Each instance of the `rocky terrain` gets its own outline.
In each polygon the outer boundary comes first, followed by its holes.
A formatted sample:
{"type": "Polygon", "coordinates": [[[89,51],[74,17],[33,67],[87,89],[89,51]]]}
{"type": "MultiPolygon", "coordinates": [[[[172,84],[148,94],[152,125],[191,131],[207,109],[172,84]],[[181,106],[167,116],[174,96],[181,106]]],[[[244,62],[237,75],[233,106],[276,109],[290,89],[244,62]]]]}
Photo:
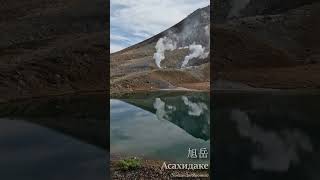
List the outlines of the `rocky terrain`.
{"type": "Polygon", "coordinates": [[[89,3],[84,0],[34,0],[28,1],[6,0],[2,0],[0,8],[1,15],[0,24],[0,101],[4,102],[10,100],[33,97],[54,95],[87,91],[106,91],[107,83],[107,60],[108,54],[107,44],[108,35],[107,14],[108,2],[101,0],[94,0],[89,3]]]}
{"type": "Polygon", "coordinates": [[[215,5],[211,7],[214,22],[211,26],[211,36],[202,36],[201,28],[205,27],[210,19],[206,13],[210,13],[210,6],[197,10],[175,26],[147,40],[111,55],[111,93],[126,91],[164,89],[181,87],[191,89],[209,90],[210,72],[211,71],[211,81],[213,89],[318,89],[320,85],[320,58],[320,37],[317,33],[320,29],[320,3],[315,0],[296,0],[292,1],[262,0],[243,0],[239,1],[227,0],[225,1],[216,1],[215,5]],[[189,48],[181,48],[170,51],[165,51],[165,58],[161,63],[162,68],[157,67],[153,57],[156,50],[155,46],[160,38],[181,33],[190,38],[183,39],[180,48],[194,41],[200,44],[205,44],[211,41],[211,61],[212,65],[210,68],[210,56],[204,59],[195,58],[189,62],[188,68],[179,68],[183,59],[188,53],[189,48]],[[198,33],[193,33],[191,29],[195,29],[198,33]]]}
{"type": "Polygon", "coordinates": [[[192,170],[194,171],[186,170],[172,170],[166,169],[168,170],[161,170],[164,161],[156,160],[146,160],[142,159],[141,165],[142,166],[138,168],[133,170],[126,170],[126,171],[119,168],[117,163],[122,159],[126,159],[123,157],[111,157],[111,177],[116,180],[119,179],[146,179],[150,180],[169,179],[186,179],[205,180],[210,179],[208,170],[192,170]]]}
{"type": "Polygon", "coordinates": [[[210,38],[209,40],[210,6],[197,10],[180,22],[167,30],[144,41],[135,45],[115,53],[111,54],[110,63],[110,73],[111,93],[134,91],[141,90],[150,90],[176,88],[180,87],[191,89],[209,90],[210,74],[210,56],[199,58],[194,58],[189,61],[186,68],[181,68],[184,59],[190,52],[188,46],[193,43],[202,45],[205,50],[209,52],[210,38]],[[157,52],[156,46],[160,38],[165,38],[163,37],[169,38],[176,42],[177,47],[173,50],[168,50],[164,52],[165,59],[160,64],[162,68],[158,68],[153,55],[157,52]]]}
{"type": "Polygon", "coordinates": [[[318,35],[320,28],[320,2],[313,0],[277,1],[273,0],[269,1],[260,0],[242,1],[246,5],[240,5],[235,9],[233,1],[217,1],[216,5],[213,9],[215,22],[212,27],[213,35],[213,46],[212,53],[214,66],[212,70],[213,74],[213,87],[217,81],[223,81],[240,83],[246,86],[258,88],[291,89],[316,89],[320,87],[320,76],[319,72],[320,68],[320,38],[318,35]]]}

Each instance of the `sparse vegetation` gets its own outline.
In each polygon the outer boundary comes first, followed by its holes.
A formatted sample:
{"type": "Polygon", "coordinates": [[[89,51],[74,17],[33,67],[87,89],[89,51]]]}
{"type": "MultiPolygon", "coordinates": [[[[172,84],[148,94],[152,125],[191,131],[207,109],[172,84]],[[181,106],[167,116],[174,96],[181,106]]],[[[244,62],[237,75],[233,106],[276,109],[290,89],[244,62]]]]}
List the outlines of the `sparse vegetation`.
{"type": "Polygon", "coordinates": [[[138,168],[141,167],[141,160],[134,157],[135,158],[131,158],[120,160],[118,163],[118,167],[122,170],[133,170],[138,168]]]}

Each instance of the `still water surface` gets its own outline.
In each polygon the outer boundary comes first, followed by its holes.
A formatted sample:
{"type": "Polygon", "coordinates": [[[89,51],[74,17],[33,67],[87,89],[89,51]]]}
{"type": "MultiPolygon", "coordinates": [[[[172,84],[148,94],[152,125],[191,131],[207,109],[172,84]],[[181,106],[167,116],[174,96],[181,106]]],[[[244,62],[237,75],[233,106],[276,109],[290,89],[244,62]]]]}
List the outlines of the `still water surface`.
{"type": "Polygon", "coordinates": [[[111,114],[110,131],[110,149],[111,154],[143,157],[149,159],[163,160],[179,162],[209,162],[209,154],[207,158],[195,159],[188,158],[188,149],[197,149],[198,153],[202,147],[209,151],[210,141],[210,114],[209,97],[208,93],[189,93],[167,92],[155,92],[157,93],[139,94],[135,94],[110,100],[110,110],[111,114]]]}
{"type": "Polygon", "coordinates": [[[108,132],[106,130],[106,99],[101,96],[86,96],[84,97],[58,97],[46,99],[36,99],[4,104],[0,104],[0,179],[9,180],[45,180],[68,179],[87,180],[91,179],[100,180],[105,180],[108,175],[108,157],[106,145],[108,143],[106,137],[108,132]]]}
{"type": "MultiPolygon", "coordinates": [[[[320,131],[319,115],[320,103],[320,94],[301,93],[235,93],[215,92],[213,98],[213,116],[210,122],[209,109],[209,95],[204,93],[165,93],[136,94],[111,100],[111,139],[110,143],[111,153],[128,155],[143,156],[148,158],[183,162],[192,161],[187,158],[188,148],[209,148],[210,138],[215,149],[211,149],[213,162],[214,178],[227,180],[236,179],[246,180],[265,179],[316,180],[320,179],[320,151],[319,147],[320,131]],[[209,136],[211,130],[213,138],[209,136]]],[[[24,101],[0,105],[0,179],[7,179],[91,179],[106,179],[108,164],[106,160],[109,141],[107,137],[108,131],[106,123],[106,98],[96,96],[86,97],[61,97],[39,100],[24,101]]]]}
{"type": "Polygon", "coordinates": [[[213,153],[214,171],[214,177],[218,179],[230,180],[234,179],[243,180],[305,180],[316,180],[320,179],[320,151],[319,147],[320,133],[320,94],[313,92],[263,92],[259,93],[249,92],[234,93],[222,92],[215,92],[213,98],[213,124],[212,128],[214,139],[214,149],[213,153]]]}

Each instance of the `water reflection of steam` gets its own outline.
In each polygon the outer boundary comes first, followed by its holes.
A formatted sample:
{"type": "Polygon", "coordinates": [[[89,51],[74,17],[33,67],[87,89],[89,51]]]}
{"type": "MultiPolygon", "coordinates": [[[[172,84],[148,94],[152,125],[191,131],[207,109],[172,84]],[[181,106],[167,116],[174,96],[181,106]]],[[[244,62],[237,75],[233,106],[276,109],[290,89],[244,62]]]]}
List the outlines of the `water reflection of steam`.
{"type": "Polygon", "coordinates": [[[155,110],[155,114],[158,120],[165,120],[170,121],[194,136],[201,139],[208,140],[210,135],[210,121],[209,108],[205,103],[198,99],[193,98],[191,102],[187,96],[178,96],[175,100],[163,98],[155,98],[152,103],[155,110]]]}
{"type": "Polygon", "coordinates": [[[258,154],[254,155],[252,158],[252,168],[257,169],[272,171],[288,171],[290,164],[299,163],[299,158],[298,153],[303,151],[308,152],[313,152],[313,147],[310,140],[308,136],[297,130],[283,130],[279,132],[275,132],[270,130],[266,130],[256,124],[252,123],[249,118],[247,113],[239,110],[232,110],[231,115],[231,119],[237,123],[237,128],[241,136],[248,138],[256,144],[262,147],[258,154]]]}
{"type": "Polygon", "coordinates": [[[154,103],[153,104],[153,105],[156,110],[156,115],[159,120],[169,120],[169,116],[168,113],[169,113],[176,110],[176,108],[174,106],[170,105],[166,105],[164,101],[163,102],[160,98],[156,98],[154,103]],[[167,107],[167,111],[166,109],[167,107]]]}
{"type": "Polygon", "coordinates": [[[208,110],[208,108],[206,104],[201,102],[197,103],[191,102],[186,96],[182,96],[182,99],[185,105],[187,105],[189,108],[188,114],[192,116],[199,116],[204,113],[205,110],[208,110]]]}
{"type": "MultiPolygon", "coordinates": [[[[176,107],[171,105],[166,104],[166,103],[159,98],[156,98],[153,104],[153,106],[156,111],[156,116],[157,116],[159,120],[169,120],[169,118],[170,118],[168,114],[174,111],[176,111],[176,107]]],[[[203,114],[208,110],[208,108],[206,104],[202,102],[198,102],[196,103],[189,100],[188,97],[184,96],[182,96],[182,99],[184,103],[187,107],[188,111],[188,115],[193,116],[199,116],[203,114]]]]}
{"type": "MultiPolygon", "coordinates": [[[[171,160],[185,162],[187,157],[183,152],[189,149],[191,143],[195,147],[205,147],[209,149],[209,142],[199,138],[172,122],[175,120],[173,115],[178,111],[178,106],[170,104],[166,98],[158,98],[152,99],[152,103],[144,103],[153,106],[156,111],[151,112],[146,110],[151,106],[137,106],[118,100],[110,102],[120,106],[115,106],[111,104],[112,109],[110,109],[111,117],[110,128],[110,143],[111,153],[138,156],[142,156],[148,158],[171,160]],[[126,112],[119,111],[115,108],[122,108],[126,109],[126,112]],[[171,120],[164,119],[169,117],[171,120]],[[173,112],[176,107],[177,111],[173,112]]],[[[191,127],[195,127],[193,123],[191,127]]]]}

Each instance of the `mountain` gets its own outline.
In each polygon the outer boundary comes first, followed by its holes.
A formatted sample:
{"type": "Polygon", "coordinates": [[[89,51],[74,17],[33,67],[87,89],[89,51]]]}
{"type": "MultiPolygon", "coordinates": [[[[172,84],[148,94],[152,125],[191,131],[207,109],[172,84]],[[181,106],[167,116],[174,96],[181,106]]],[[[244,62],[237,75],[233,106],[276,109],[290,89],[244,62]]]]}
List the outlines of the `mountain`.
{"type": "Polygon", "coordinates": [[[209,35],[210,23],[210,6],[208,6],[197,10],[181,21],[172,27],[142,42],[115,53],[111,54],[110,65],[110,73],[111,93],[139,90],[147,90],[182,87],[197,89],[209,89],[210,73],[210,57],[209,53],[210,41],[209,35]],[[182,69],[184,58],[190,54],[190,44],[196,49],[203,54],[191,59],[182,69]],[[159,63],[160,69],[157,65],[155,58],[155,53],[161,56],[160,48],[156,48],[162,45],[164,49],[168,45],[172,45],[176,48],[168,49],[162,53],[166,57],[159,63]]]}
{"type": "Polygon", "coordinates": [[[209,6],[196,11],[174,26],[163,32],[149,39],[111,55],[111,93],[126,91],[174,88],[182,87],[192,89],[209,89],[210,70],[212,74],[211,84],[214,89],[290,89],[316,89],[320,87],[320,45],[320,37],[318,33],[320,29],[320,3],[315,0],[302,0],[284,1],[280,3],[276,0],[243,0],[239,1],[228,0],[224,1],[216,1],[214,6],[209,6]],[[183,60],[190,52],[190,45],[193,41],[200,44],[209,49],[210,40],[212,42],[211,51],[213,69],[210,69],[210,55],[206,58],[194,58],[188,62],[187,68],[182,68],[183,60]],[[165,59],[160,62],[161,69],[157,65],[153,55],[157,52],[156,46],[160,39],[165,37],[176,39],[178,48],[189,45],[189,49],[179,48],[172,50],[168,50],[164,52],[165,59]],[[210,39],[203,30],[209,25],[210,17],[210,8],[212,9],[213,21],[210,39]]]}
{"type": "MultiPolygon", "coordinates": [[[[320,67],[320,38],[318,34],[320,27],[319,23],[320,17],[320,3],[312,0],[278,1],[272,0],[268,1],[262,0],[250,0],[235,14],[231,5],[233,1],[218,1],[213,10],[216,14],[215,23],[212,27],[214,43],[212,54],[213,56],[214,69],[212,71],[214,76],[213,85],[217,82],[239,83],[246,87],[259,88],[292,89],[301,89],[303,88],[316,89],[320,87],[320,77],[319,73],[320,67]],[[234,15],[230,17],[230,13],[234,15]]],[[[216,88],[224,88],[223,84],[221,87],[216,86],[216,88]]]]}
{"type": "Polygon", "coordinates": [[[280,0],[282,1],[276,0],[224,0],[224,1],[220,0],[215,2],[213,7],[214,21],[216,23],[223,23],[233,18],[240,17],[245,17],[261,15],[271,15],[280,14],[299,7],[317,2],[319,0],[280,0]]]}
{"type": "Polygon", "coordinates": [[[88,91],[95,91],[106,90],[107,80],[106,68],[108,67],[107,60],[108,53],[106,44],[108,35],[107,30],[108,26],[106,18],[107,14],[108,2],[101,0],[94,0],[89,2],[84,0],[32,0],[28,1],[8,0],[2,0],[0,8],[1,15],[0,24],[0,101],[4,101],[16,99],[70,93],[88,91]]]}

